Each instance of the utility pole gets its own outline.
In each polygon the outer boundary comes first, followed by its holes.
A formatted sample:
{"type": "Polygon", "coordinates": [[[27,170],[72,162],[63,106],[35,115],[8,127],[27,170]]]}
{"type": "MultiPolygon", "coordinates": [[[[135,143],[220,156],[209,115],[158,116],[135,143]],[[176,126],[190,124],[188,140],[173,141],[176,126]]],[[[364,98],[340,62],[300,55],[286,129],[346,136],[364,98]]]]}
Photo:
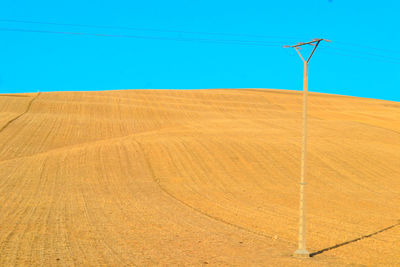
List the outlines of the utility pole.
{"type": "Polygon", "coordinates": [[[295,48],[297,52],[302,60],[304,64],[303,94],[303,112],[302,117],[303,123],[302,134],[301,167],[300,190],[299,222],[299,226],[298,249],[294,252],[294,256],[308,258],[310,254],[306,247],[306,216],[305,207],[306,209],[305,200],[305,175],[306,171],[307,139],[307,107],[308,85],[308,64],[310,60],[316,49],[321,41],[331,42],[330,40],[322,39],[313,39],[312,41],[303,43],[299,43],[295,45],[291,46],[283,46],[286,48],[295,48]],[[307,60],[305,60],[299,51],[303,45],[310,45],[314,46],[313,50],[307,60]]]}

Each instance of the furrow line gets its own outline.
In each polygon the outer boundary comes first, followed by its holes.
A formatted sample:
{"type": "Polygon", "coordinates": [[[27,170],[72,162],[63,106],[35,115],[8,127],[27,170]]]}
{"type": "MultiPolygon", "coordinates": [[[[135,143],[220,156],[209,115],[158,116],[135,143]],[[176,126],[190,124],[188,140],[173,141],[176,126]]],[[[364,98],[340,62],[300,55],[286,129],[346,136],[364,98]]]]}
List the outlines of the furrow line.
{"type": "Polygon", "coordinates": [[[35,100],[39,97],[41,93],[38,93],[36,96],[32,97],[31,101],[28,104],[26,110],[17,116],[10,120],[1,128],[0,129],[0,133],[4,131],[8,126],[18,119],[24,115],[29,111],[34,100],[35,100]]]}

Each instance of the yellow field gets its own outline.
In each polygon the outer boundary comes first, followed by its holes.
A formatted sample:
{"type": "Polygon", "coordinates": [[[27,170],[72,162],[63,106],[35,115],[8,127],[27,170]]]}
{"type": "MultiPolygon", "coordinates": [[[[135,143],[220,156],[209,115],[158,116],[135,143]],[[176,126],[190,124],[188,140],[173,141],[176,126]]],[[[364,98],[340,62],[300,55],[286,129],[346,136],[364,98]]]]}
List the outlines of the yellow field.
{"type": "Polygon", "coordinates": [[[307,219],[308,249],[316,255],[309,259],[298,259],[291,256],[297,246],[297,237],[301,136],[301,93],[292,90],[132,90],[93,92],[59,92],[34,94],[0,95],[0,266],[203,266],[400,266],[400,103],[387,101],[312,93],[309,98],[309,146],[307,178],[307,219]],[[326,251],[320,250],[361,238],[326,251]]]}

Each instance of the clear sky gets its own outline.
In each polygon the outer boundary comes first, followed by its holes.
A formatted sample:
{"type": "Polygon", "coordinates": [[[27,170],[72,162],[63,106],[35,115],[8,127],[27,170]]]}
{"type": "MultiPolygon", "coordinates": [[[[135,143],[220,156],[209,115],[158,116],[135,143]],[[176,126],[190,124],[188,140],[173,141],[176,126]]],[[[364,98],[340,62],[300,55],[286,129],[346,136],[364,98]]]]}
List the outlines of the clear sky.
{"type": "Polygon", "coordinates": [[[302,63],[294,49],[285,49],[281,46],[318,38],[332,39],[333,43],[323,43],[310,62],[309,79],[309,91],[366,97],[400,101],[400,1],[319,0],[287,1],[181,0],[160,1],[112,0],[71,0],[67,1],[41,0],[1,0],[0,8],[0,93],[48,91],[75,91],[158,88],[163,89],[236,88],[271,88],[302,90],[302,63]],[[47,32],[73,32],[114,35],[104,36],[60,34],[47,32]],[[97,27],[76,26],[70,24],[92,25],[97,27]],[[24,23],[15,21],[29,21],[42,23],[24,23]],[[46,32],[27,32],[27,30],[40,31],[46,32]]]}

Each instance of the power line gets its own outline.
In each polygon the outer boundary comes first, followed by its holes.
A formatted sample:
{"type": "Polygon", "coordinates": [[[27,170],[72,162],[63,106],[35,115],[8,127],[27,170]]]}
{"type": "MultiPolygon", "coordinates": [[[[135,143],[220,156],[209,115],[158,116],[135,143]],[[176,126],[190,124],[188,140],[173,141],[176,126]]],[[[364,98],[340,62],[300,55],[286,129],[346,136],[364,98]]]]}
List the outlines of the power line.
{"type": "Polygon", "coordinates": [[[344,42],[339,41],[335,43],[338,43],[340,46],[341,44],[345,45],[350,46],[363,48],[368,49],[380,51],[387,52],[396,53],[400,53],[400,50],[396,50],[380,48],[358,44],[345,42],[344,42]]]}
{"type": "MultiPolygon", "coordinates": [[[[62,26],[85,27],[89,28],[106,29],[132,30],[139,31],[144,31],[157,32],[168,33],[189,34],[212,35],[226,36],[247,37],[257,38],[272,39],[276,39],[287,40],[299,38],[300,37],[277,36],[273,36],[253,34],[228,33],[218,32],[192,31],[173,30],[165,29],[144,28],[138,27],[116,26],[103,25],[85,24],[61,23],[53,22],[35,21],[27,20],[5,19],[0,19],[0,22],[31,24],[47,25],[62,26]]],[[[346,42],[336,41],[337,44],[341,45],[357,47],[379,51],[396,53],[400,53],[400,51],[396,50],[386,49],[369,46],[346,42]]],[[[249,41],[252,42],[257,42],[255,41],[249,41]]],[[[379,57],[379,55],[374,55],[379,57]]],[[[385,57],[384,55],[380,57],[385,57]]],[[[339,50],[339,48],[335,48],[339,50]]]]}
{"type": "Polygon", "coordinates": [[[350,57],[362,59],[367,60],[373,60],[377,61],[390,63],[395,64],[400,64],[400,61],[396,61],[396,59],[388,58],[379,58],[368,56],[357,55],[337,52],[333,51],[331,51],[328,49],[322,48],[321,51],[323,53],[342,56],[346,57],[350,57]]]}
{"type": "Polygon", "coordinates": [[[400,58],[393,57],[381,55],[369,53],[368,52],[364,52],[353,50],[346,49],[333,47],[330,47],[330,49],[333,49],[342,51],[346,52],[355,53],[363,54],[368,56],[377,57],[385,59],[393,60],[398,61],[400,61],[400,58]]]}
{"type": "MultiPolygon", "coordinates": [[[[280,46],[280,42],[270,42],[260,41],[240,40],[218,39],[196,38],[181,38],[169,37],[149,36],[133,35],[113,34],[93,33],[75,32],[59,31],[37,30],[26,29],[8,28],[0,28],[0,31],[22,32],[33,33],[56,34],[60,34],[82,36],[108,37],[141,39],[158,40],[179,41],[209,43],[237,45],[264,46],[265,47],[276,47],[280,46]]],[[[384,56],[366,53],[367,57],[359,55],[340,53],[330,51],[326,51],[326,47],[322,47],[321,51],[330,54],[338,55],[348,57],[352,57],[364,59],[369,60],[378,60],[394,64],[400,64],[400,59],[384,56]]],[[[340,49],[336,50],[348,51],[350,52],[352,50],[340,49]]]]}
{"type": "MultiPolygon", "coordinates": [[[[179,41],[198,42],[223,44],[242,45],[265,46],[279,46],[282,42],[274,41],[248,40],[203,38],[175,37],[168,37],[144,35],[111,34],[64,31],[39,30],[33,29],[7,28],[0,28],[0,31],[29,32],[34,33],[60,34],[77,35],[104,37],[133,38],[139,39],[160,40],[179,41]]],[[[2,22],[48,25],[61,26],[86,27],[90,28],[107,29],[134,30],[167,33],[192,34],[231,36],[251,37],[260,38],[282,38],[289,39],[295,37],[284,37],[246,34],[228,33],[205,32],[157,29],[116,26],[111,26],[84,24],[60,23],[24,20],[0,19],[0,22],[2,22]]],[[[330,47],[330,49],[334,49],[352,53],[367,55],[368,57],[351,54],[335,53],[329,53],[349,57],[353,57],[365,59],[379,60],[395,64],[399,64],[400,58],[398,58],[382,55],[375,54],[363,51],[357,51],[341,48],[330,47]]],[[[356,46],[378,51],[395,52],[400,52],[392,50],[382,49],[374,47],[338,41],[343,45],[356,46]]]]}
{"type": "Polygon", "coordinates": [[[84,27],[91,28],[108,29],[131,30],[142,31],[161,32],[170,33],[189,34],[212,35],[228,36],[247,37],[257,38],[274,39],[283,39],[288,40],[297,38],[299,37],[286,37],[278,36],[256,35],[250,34],[228,33],[215,32],[193,31],[171,30],[165,29],[143,28],[137,27],[115,26],[100,25],[86,24],[59,23],[24,20],[0,19],[0,22],[22,23],[29,24],[53,25],[56,26],[65,26],[84,27]]]}
{"type": "Polygon", "coordinates": [[[77,32],[61,31],[37,30],[26,29],[12,28],[0,28],[0,31],[22,32],[33,33],[61,34],[71,35],[86,36],[106,37],[129,38],[141,39],[160,40],[179,41],[200,42],[204,42],[224,44],[243,45],[265,46],[269,46],[271,47],[276,46],[280,46],[281,42],[271,42],[257,41],[239,40],[217,39],[195,38],[178,38],[168,37],[150,36],[134,35],[114,34],[92,33],[77,32]]]}
{"type": "MultiPolygon", "coordinates": [[[[5,19],[0,19],[0,22],[19,23],[28,24],[45,25],[77,27],[81,27],[103,29],[133,30],[138,31],[145,31],[165,33],[192,34],[222,36],[250,37],[254,38],[275,39],[288,40],[297,38],[299,37],[294,37],[274,36],[251,34],[229,33],[215,32],[193,31],[172,30],[166,29],[143,28],[139,27],[115,26],[104,25],[84,24],[63,23],[51,22],[37,21],[27,20],[5,19]]],[[[400,53],[400,51],[386,49],[363,45],[352,43],[337,41],[339,45],[358,47],[366,49],[374,50],[378,51],[400,53]]],[[[217,42],[230,42],[257,43],[263,43],[263,41],[245,40],[217,40],[217,42]]],[[[393,60],[400,60],[400,59],[381,55],[371,54],[367,52],[353,51],[348,50],[348,52],[355,53],[363,53],[372,56],[385,58],[393,60]]],[[[172,40],[175,38],[163,37],[157,37],[157,39],[166,38],[166,40],[172,40]]],[[[191,38],[183,38],[179,37],[179,40],[184,41],[192,41],[190,40],[182,40],[185,39],[193,39],[191,38]]],[[[335,48],[331,48],[344,51],[347,49],[335,48]]],[[[204,42],[208,42],[208,40],[198,40],[204,42]]],[[[269,47],[271,42],[267,42],[269,47]]],[[[273,42],[274,43],[278,44],[281,42],[273,42]]],[[[151,37],[147,39],[156,39],[151,37]]],[[[144,39],[141,35],[140,39],[144,39]]],[[[213,38],[210,42],[214,42],[213,38]]]]}

